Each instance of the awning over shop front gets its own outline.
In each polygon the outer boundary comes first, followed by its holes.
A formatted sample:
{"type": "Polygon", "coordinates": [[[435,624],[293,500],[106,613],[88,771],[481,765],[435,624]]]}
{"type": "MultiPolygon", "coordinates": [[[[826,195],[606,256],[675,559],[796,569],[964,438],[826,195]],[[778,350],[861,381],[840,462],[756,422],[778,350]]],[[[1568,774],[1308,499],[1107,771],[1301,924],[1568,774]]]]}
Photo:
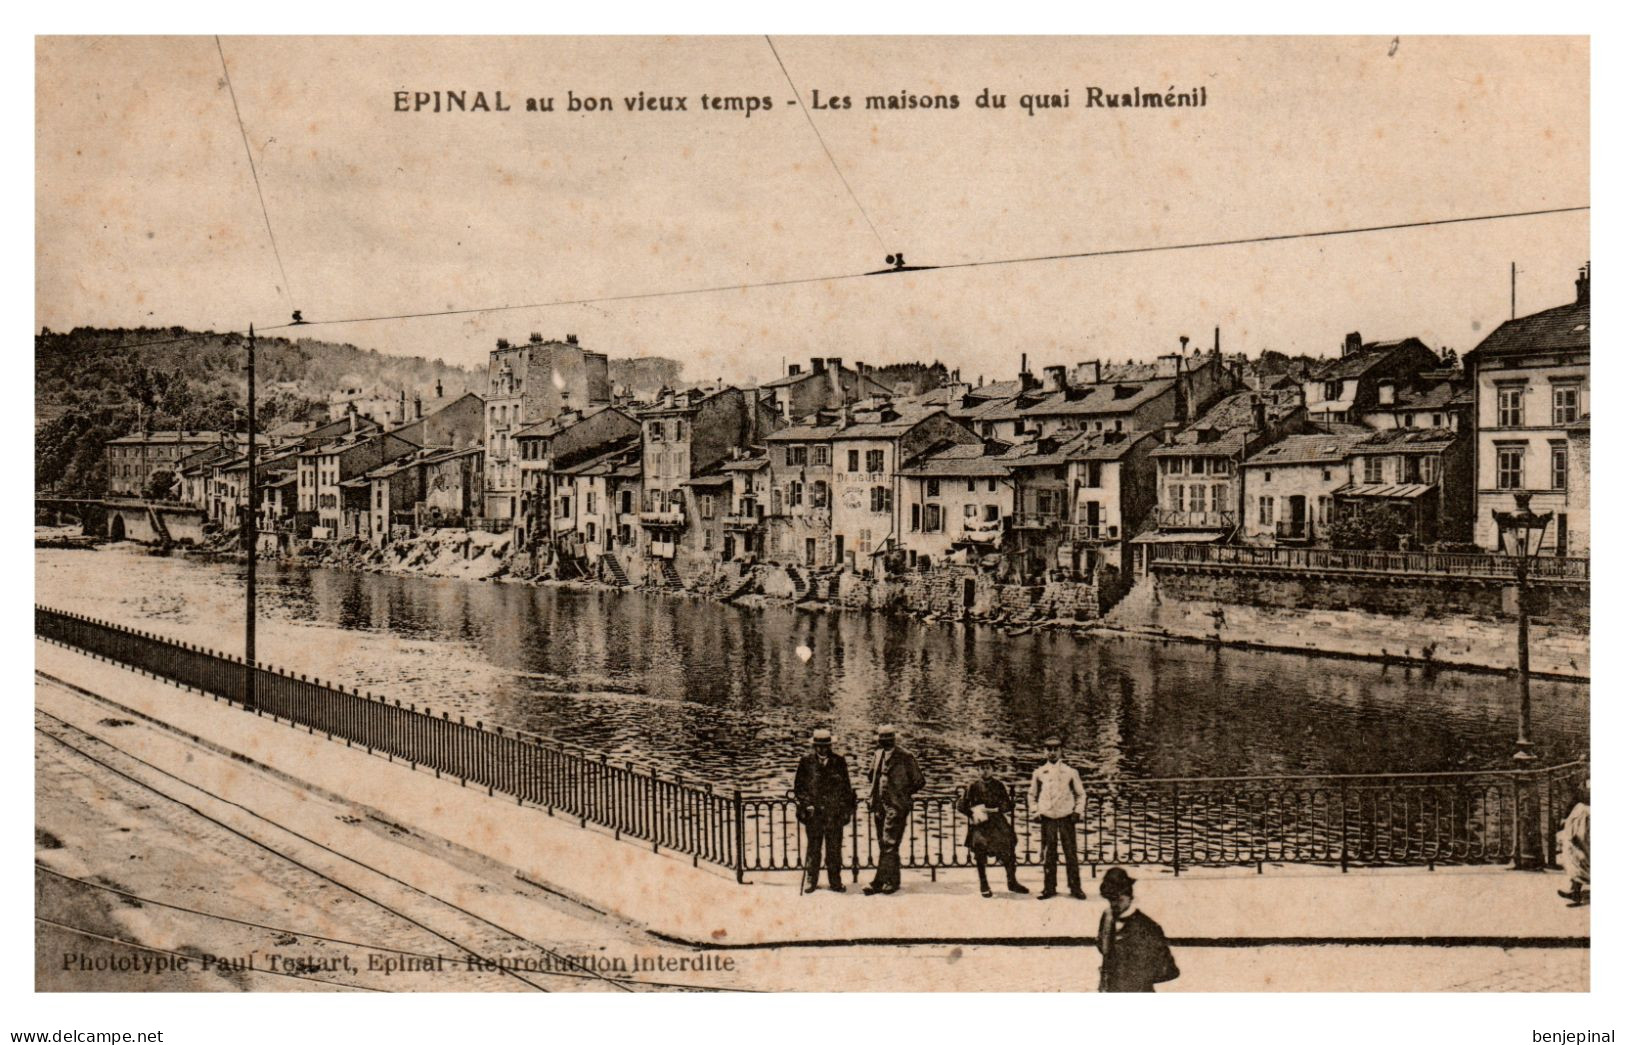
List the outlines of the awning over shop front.
{"type": "Polygon", "coordinates": [[[1435,484],[1389,484],[1381,483],[1355,484],[1351,483],[1334,491],[1335,496],[1346,497],[1392,499],[1416,499],[1437,488],[1435,484]]]}

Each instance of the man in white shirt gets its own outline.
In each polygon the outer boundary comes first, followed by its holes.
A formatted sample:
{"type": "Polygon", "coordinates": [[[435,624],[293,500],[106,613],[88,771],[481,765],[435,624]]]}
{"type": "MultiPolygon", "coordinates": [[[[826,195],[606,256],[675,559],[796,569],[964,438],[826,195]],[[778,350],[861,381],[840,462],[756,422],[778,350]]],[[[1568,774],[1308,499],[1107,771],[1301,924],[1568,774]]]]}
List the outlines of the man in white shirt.
{"type": "Polygon", "coordinates": [[[1061,760],[1061,739],[1053,735],[1045,739],[1046,761],[1034,771],[1029,788],[1029,808],[1039,819],[1042,832],[1042,852],[1044,868],[1044,887],[1037,899],[1048,899],[1057,895],[1057,846],[1065,852],[1069,893],[1075,899],[1085,899],[1077,857],[1075,824],[1084,807],[1084,793],[1080,777],[1074,769],[1061,760]]]}

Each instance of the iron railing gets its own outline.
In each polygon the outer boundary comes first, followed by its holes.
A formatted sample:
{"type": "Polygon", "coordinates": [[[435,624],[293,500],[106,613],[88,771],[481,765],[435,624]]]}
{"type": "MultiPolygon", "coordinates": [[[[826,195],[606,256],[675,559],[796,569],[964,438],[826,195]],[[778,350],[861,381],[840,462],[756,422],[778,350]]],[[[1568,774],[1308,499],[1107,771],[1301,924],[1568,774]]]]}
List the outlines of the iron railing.
{"type": "MultiPolygon", "coordinates": [[[[1212,566],[1342,572],[1432,575],[1517,580],[1517,557],[1497,554],[1378,551],[1343,549],[1169,543],[1151,546],[1152,564],[1212,566]]],[[[1585,583],[1589,582],[1589,559],[1541,555],[1529,558],[1529,578],[1538,581],[1585,583]]]]}
{"type": "MultiPolygon", "coordinates": [[[[1342,866],[1493,863],[1511,860],[1519,848],[1520,826],[1537,828],[1545,863],[1554,860],[1553,836],[1589,770],[1582,760],[1542,769],[1423,774],[1085,780],[1085,797],[1075,826],[1080,861],[1093,865],[1221,866],[1306,863],[1342,866]]],[[[615,835],[732,870],[741,882],[747,873],[801,868],[804,842],[791,796],[746,795],[592,752],[557,740],[474,722],[263,666],[256,668],[255,713],[485,789],[612,831],[615,835]]],[[[36,635],[236,704],[243,704],[246,671],[241,659],[130,628],[35,606],[36,635]]],[[[952,792],[917,795],[901,854],[904,867],[932,871],[974,864],[963,844],[968,825],[952,792]]],[[[861,799],[844,841],[849,868],[872,868],[880,855],[866,799],[861,799]]],[[[1029,813],[1024,786],[1014,787],[1018,862],[1034,866],[1041,858],[1039,821],[1029,813]]]]}

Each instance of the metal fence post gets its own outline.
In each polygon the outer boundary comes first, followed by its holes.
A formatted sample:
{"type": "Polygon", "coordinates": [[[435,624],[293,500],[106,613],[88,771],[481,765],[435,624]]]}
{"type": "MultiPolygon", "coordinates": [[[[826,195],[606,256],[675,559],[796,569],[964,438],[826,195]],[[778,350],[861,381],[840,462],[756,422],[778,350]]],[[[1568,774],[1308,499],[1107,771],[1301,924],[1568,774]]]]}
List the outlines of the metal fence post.
{"type": "Polygon", "coordinates": [[[732,793],[735,827],[735,862],[736,882],[744,884],[745,866],[745,841],[744,808],[742,795],[739,789],[735,788],[732,793]]]}

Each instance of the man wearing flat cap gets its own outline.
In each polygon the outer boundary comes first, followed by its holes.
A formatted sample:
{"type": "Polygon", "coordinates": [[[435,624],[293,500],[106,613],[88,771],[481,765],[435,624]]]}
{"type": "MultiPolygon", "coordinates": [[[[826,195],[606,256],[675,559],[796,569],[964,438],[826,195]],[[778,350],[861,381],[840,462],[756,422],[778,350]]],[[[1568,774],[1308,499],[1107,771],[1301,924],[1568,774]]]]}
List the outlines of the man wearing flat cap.
{"type": "Polygon", "coordinates": [[[1134,881],[1120,866],[1107,870],[1100,886],[1101,895],[1109,901],[1109,909],[1103,913],[1096,942],[1102,956],[1099,988],[1101,992],[1154,992],[1154,984],[1172,981],[1180,974],[1161,927],[1136,907],[1134,901],[1134,881]]]}
{"type": "Polygon", "coordinates": [[[964,790],[957,804],[958,811],[967,818],[968,824],[965,846],[975,859],[981,895],[989,899],[993,894],[987,878],[987,860],[990,855],[1003,862],[1006,872],[1007,888],[1010,892],[1024,894],[1030,891],[1016,879],[1015,835],[1010,819],[1014,809],[1014,801],[1005,785],[993,776],[994,758],[982,755],[975,760],[979,777],[964,790]]]}
{"type": "Polygon", "coordinates": [[[874,880],[862,890],[866,895],[895,893],[900,886],[900,849],[912,808],[913,796],[923,787],[924,779],[912,754],[896,745],[896,728],[888,724],[877,728],[877,750],[871,770],[869,807],[874,820],[874,831],[879,847],[878,866],[874,880]]]}
{"type": "Polygon", "coordinates": [[[805,879],[803,891],[809,893],[817,889],[821,865],[826,869],[830,890],[844,893],[841,868],[843,827],[851,819],[856,807],[856,795],[851,783],[846,759],[832,751],[832,738],[829,730],[817,729],[812,734],[813,751],[799,759],[794,786],[798,819],[804,827],[806,839],[805,879]]]}
{"type": "Polygon", "coordinates": [[[1038,898],[1047,899],[1057,896],[1057,850],[1065,851],[1067,876],[1070,895],[1077,899],[1085,899],[1076,852],[1076,823],[1084,808],[1084,792],[1078,772],[1061,760],[1061,738],[1055,734],[1045,738],[1046,760],[1034,771],[1029,788],[1029,808],[1041,821],[1044,887],[1038,898]]]}

